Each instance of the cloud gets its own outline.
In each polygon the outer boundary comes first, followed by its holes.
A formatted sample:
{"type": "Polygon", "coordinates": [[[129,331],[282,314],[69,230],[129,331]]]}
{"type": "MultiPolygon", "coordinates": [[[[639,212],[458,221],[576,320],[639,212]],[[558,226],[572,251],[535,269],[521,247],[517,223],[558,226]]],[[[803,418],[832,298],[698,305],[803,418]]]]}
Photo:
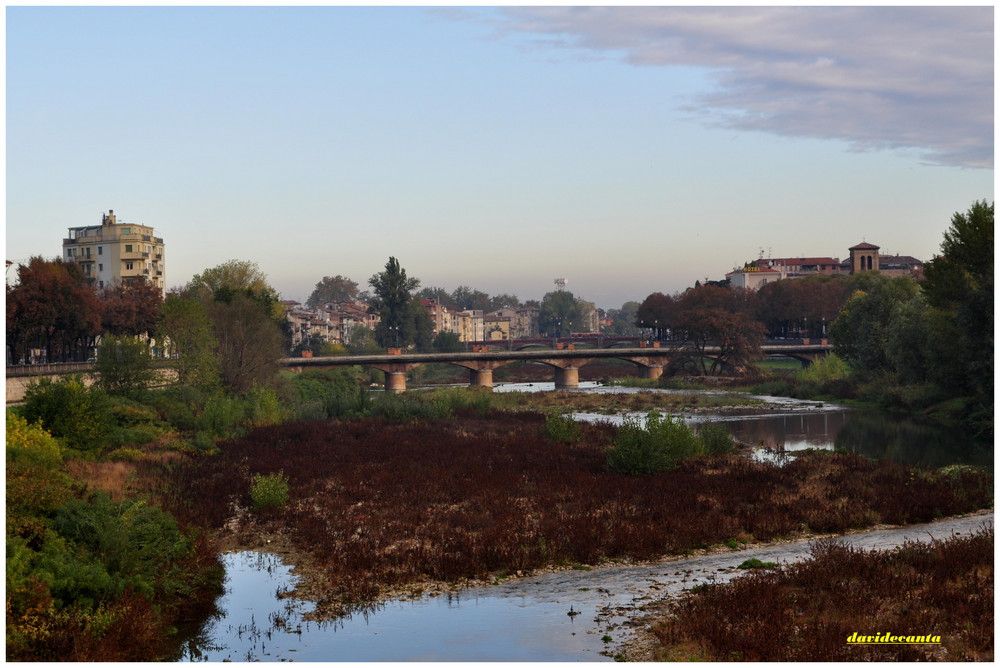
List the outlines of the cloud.
{"type": "Polygon", "coordinates": [[[533,48],[564,49],[578,56],[617,58],[637,66],[691,66],[709,68],[718,87],[692,103],[689,109],[710,124],[790,136],[846,140],[855,150],[914,149],[932,164],[991,168],[993,164],[993,7],[717,7],[529,7],[504,9],[496,25],[503,35],[528,35],[533,48]]]}

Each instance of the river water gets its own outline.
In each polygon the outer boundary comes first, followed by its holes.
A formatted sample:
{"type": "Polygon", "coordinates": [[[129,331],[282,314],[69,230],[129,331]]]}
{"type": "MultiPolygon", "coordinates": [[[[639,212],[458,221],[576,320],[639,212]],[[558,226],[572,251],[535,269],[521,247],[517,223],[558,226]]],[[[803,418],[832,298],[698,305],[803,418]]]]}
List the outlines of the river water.
{"type": "MultiPolygon", "coordinates": [[[[222,555],[227,574],[226,593],[218,603],[220,613],[184,643],[176,659],[184,661],[611,661],[616,647],[631,632],[625,624],[648,600],[674,594],[704,582],[722,582],[742,573],[736,566],[752,556],[764,561],[789,562],[808,557],[808,540],[677,560],[642,567],[603,567],[588,571],[568,571],[512,580],[492,587],[386,603],[378,608],[323,624],[304,620],[313,605],[285,595],[296,586],[291,566],[272,553],[236,552],[222,555]]],[[[690,424],[712,420],[725,425],[739,440],[759,444],[766,455],[779,458],[802,448],[841,449],[935,467],[961,462],[992,467],[991,449],[953,441],[956,435],[923,425],[852,411],[836,405],[769,397],[774,407],[765,413],[683,416],[690,424]]],[[[928,524],[859,534],[842,539],[868,549],[890,547],[908,541],[972,532],[994,519],[991,513],[928,524]]],[[[503,385],[497,391],[553,389],[549,383],[503,385]]],[[[631,392],[636,390],[581,383],[583,392],[631,392]]],[[[622,421],[624,416],[577,414],[577,419],[622,421]]]]}

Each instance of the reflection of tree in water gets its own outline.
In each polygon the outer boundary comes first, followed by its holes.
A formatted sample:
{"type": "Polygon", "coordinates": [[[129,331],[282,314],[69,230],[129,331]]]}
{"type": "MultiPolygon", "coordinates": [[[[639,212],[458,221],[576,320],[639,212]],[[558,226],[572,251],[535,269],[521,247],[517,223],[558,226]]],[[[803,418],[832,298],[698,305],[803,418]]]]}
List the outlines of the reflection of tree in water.
{"type": "Polygon", "coordinates": [[[722,422],[738,440],[750,444],[779,449],[786,446],[794,448],[809,447],[828,448],[833,445],[835,436],[845,423],[845,410],[836,412],[808,413],[774,416],[758,417],[722,422]]]}
{"type": "Polygon", "coordinates": [[[896,418],[882,414],[862,412],[851,412],[844,426],[836,435],[835,448],[879,459],[890,459],[911,465],[921,465],[937,468],[957,463],[987,466],[992,466],[992,452],[987,442],[974,439],[957,430],[938,425],[918,422],[912,419],[896,418]]]}

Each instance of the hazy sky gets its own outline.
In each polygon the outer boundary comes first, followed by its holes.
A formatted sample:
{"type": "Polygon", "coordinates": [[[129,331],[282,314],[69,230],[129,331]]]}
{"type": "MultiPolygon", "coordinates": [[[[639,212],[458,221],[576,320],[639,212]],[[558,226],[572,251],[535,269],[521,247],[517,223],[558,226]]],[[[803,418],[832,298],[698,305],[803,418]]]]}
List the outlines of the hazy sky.
{"type": "Polygon", "coordinates": [[[195,273],[233,258],[256,261],[285,298],[304,300],[322,276],[344,274],[362,285],[393,256],[425,286],[474,288],[538,299],[562,276],[576,295],[613,309],[655,291],[675,292],[706,278],[715,279],[757,255],[846,257],[848,247],[866,239],[888,252],[932,258],[954,213],[993,196],[994,9],[985,7],[576,8],[260,7],[6,7],[7,106],[7,259],[58,256],[67,227],[100,224],[102,212],[113,208],[121,221],[152,225],[166,242],[167,285],[182,285],[195,273]]]}

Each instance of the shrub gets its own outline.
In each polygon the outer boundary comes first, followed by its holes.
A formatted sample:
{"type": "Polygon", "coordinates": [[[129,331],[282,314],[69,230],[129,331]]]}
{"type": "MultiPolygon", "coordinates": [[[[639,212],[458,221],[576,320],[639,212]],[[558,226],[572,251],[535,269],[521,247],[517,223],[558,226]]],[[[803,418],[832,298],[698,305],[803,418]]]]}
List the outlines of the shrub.
{"type": "Polygon", "coordinates": [[[41,421],[44,427],[54,436],[61,439],[66,446],[83,451],[99,451],[106,443],[115,423],[108,395],[99,389],[85,387],[80,378],[69,378],[57,381],[44,379],[28,387],[21,415],[29,422],[41,421]]]}
{"type": "Polygon", "coordinates": [[[38,423],[32,424],[12,411],[8,410],[6,418],[6,438],[7,458],[8,462],[21,460],[36,466],[48,469],[54,469],[58,467],[62,460],[61,448],[55,438],[38,423]]]}
{"type": "Polygon", "coordinates": [[[277,395],[273,389],[255,384],[246,398],[247,406],[247,412],[250,425],[254,427],[274,425],[282,421],[284,413],[279,403],[277,395]]]}
{"type": "Polygon", "coordinates": [[[288,500],[288,477],[281,471],[266,475],[258,474],[253,477],[250,489],[250,495],[255,508],[259,510],[275,510],[284,506],[288,500]]]}
{"type": "Polygon", "coordinates": [[[203,412],[198,417],[198,430],[205,432],[219,438],[232,438],[241,434],[244,420],[244,406],[240,399],[219,394],[209,398],[205,404],[203,412]]]}
{"type": "Polygon", "coordinates": [[[725,427],[719,424],[711,423],[700,425],[697,433],[701,443],[701,450],[706,454],[714,455],[732,453],[735,448],[735,443],[733,437],[725,427]]]}
{"type": "Polygon", "coordinates": [[[544,432],[545,437],[553,441],[561,443],[574,443],[579,439],[581,432],[581,424],[568,415],[551,414],[546,417],[544,432]]]}
{"type": "Polygon", "coordinates": [[[609,469],[615,472],[636,475],[657,473],[674,469],[683,460],[701,452],[701,444],[696,434],[681,421],[670,416],[661,416],[656,413],[650,413],[645,420],[645,424],[640,420],[628,417],[614,440],[614,446],[609,452],[607,462],[609,469]]]}

